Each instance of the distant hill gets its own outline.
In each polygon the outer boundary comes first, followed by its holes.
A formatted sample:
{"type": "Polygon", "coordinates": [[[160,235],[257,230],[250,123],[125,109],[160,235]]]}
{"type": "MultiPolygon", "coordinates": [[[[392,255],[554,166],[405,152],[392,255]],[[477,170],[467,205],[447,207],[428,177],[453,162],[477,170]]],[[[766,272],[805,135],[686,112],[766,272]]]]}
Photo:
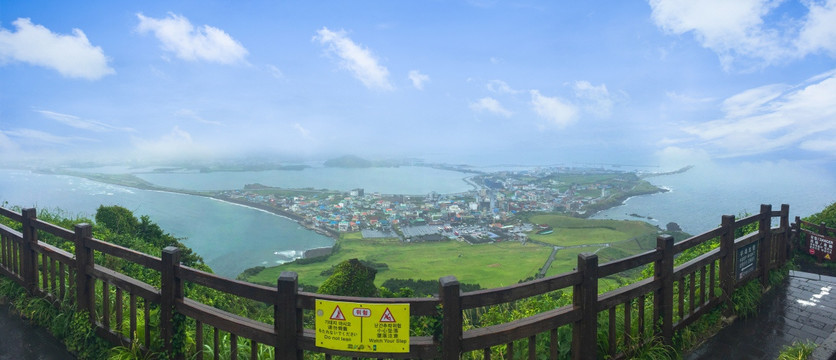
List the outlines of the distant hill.
{"type": "Polygon", "coordinates": [[[383,167],[396,167],[404,165],[408,165],[408,160],[401,160],[393,159],[372,161],[353,155],[346,155],[340,157],[328,160],[324,162],[324,166],[329,167],[354,168],[383,167]]]}
{"type": "Polygon", "coordinates": [[[356,168],[366,168],[374,166],[372,162],[368,160],[352,155],[348,155],[340,157],[334,159],[330,159],[324,162],[324,166],[329,167],[356,168]]]}

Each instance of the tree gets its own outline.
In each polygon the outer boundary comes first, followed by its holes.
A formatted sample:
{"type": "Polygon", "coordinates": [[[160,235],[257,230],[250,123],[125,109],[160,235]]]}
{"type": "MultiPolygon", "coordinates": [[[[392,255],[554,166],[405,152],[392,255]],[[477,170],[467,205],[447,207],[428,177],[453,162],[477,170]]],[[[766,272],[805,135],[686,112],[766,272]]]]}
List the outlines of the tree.
{"type": "Polygon", "coordinates": [[[138,221],[131,211],[121,206],[105,206],[101,205],[97,210],[95,217],[96,223],[103,226],[114,233],[135,235],[138,225],[138,221]]]}
{"type": "Polygon", "coordinates": [[[318,293],[325,294],[347,296],[370,297],[378,297],[378,289],[375,287],[374,282],[377,270],[363,265],[357,258],[344,261],[336,266],[334,273],[320,286],[318,293]]]}

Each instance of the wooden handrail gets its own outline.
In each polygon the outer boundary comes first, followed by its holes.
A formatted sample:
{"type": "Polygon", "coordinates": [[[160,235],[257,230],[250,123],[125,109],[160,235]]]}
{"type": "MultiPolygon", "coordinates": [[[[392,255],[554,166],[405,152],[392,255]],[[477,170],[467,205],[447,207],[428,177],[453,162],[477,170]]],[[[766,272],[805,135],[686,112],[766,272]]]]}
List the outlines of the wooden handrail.
{"type": "MultiPolygon", "coordinates": [[[[137,296],[145,301],[145,317],[148,322],[149,304],[160,307],[160,332],[168,348],[174,337],[171,310],[195,320],[201,327],[205,325],[267,345],[289,350],[280,357],[301,358],[303,350],[338,355],[395,358],[457,358],[462,353],[508,343],[509,349],[517,339],[533,339],[538,334],[551,331],[553,339],[558,327],[572,325],[574,358],[595,358],[597,320],[599,312],[609,312],[612,322],[616,306],[625,310],[625,321],[629,322],[633,303],[639,303],[639,330],[644,329],[643,305],[649,296],[655,298],[651,304],[654,322],[660,321],[664,341],[669,342],[673,331],[694,321],[712,308],[729,300],[726,293],[742,283],[734,275],[734,258],[741,247],[759,241],[759,267],[745,278],[759,277],[764,281],[766,271],[780,265],[787,259],[780,255],[790,232],[787,204],[779,211],[772,211],[771,206],[763,205],[760,213],[735,221],[734,216],[724,217],[722,226],[676,243],[671,237],[659,236],[656,249],[599,265],[595,255],[580,254],[577,269],[565,273],[524,283],[462,293],[455,277],[440,278],[439,295],[425,298],[366,298],[316,294],[298,291],[296,273],[283,273],[276,288],[226,278],[179,264],[179,249],[166,248],[163,259],[93,238],[91,226],[85,224],[77,225],[74,231],[37,219],[32,208],[18,213],[0,207],[0,215],[23,224],[23,232],[0,224],[1,245],[0,273],[29,286],[37,293],[55,298],[56,276],[61,276],[61,290],[65,285],[64,270],[56,271],[56,264],[76,271],[74,279],[78,293],[73,295],[82,309],[96,311],[97,281],[102,283],[101,290],[109,294],[112,285],[117,293],[117,318],[122,317],[121,292],[130,293],[131,329],[136,330],[137,296]],[[316,346],[314,330],[302,328],[303,311],[315,309],[317,300],[325,300],[379,304],[410,304],[410,315],[438,318],[442,321],[443,335],[439,341],[429,336],[411,337],[409,353],[370,353],[325,349],[316,346]],[[570,288],[573,293],[573,304],[505,323],[462,331],[463,314],[470,309],[494,306],[570,288]],[[195,284],[274,306],[276,317],[272,325],[236,315],[184,297],[183,283],[195,284]],[[162,287],[158,288],[93,262],[93,250],[160,272],[162,287]],[[599,278],[645,267],[652,263],[658,268],[653,276],[602,294],[597,294],[599,278]],[[679,266],[673,267],[673,256],[718,237],[721,245],[679,266]],[[72,254],[37,239],[38,230],[75,243],[76,253],[72,254]],[[734,230],[758,222],[760,230],[734,239],[734,230]],[[673,302],[674,281],[679,283],[678,321],[673,321],[673,302]],[[773,217],[781,217],[781,227],[769,227],[773,217]],[[722,294],[714,294],[714,286],[723,288],[722,294]],[[687,310],[683,305],[683,297],[689,297],[687,310]],[[777,245],[778,255],[771,250],[777,245]]],[[[110,318],[94,319],[91,315],[91,323],[110,340],[129,341],[110,328],[110,318]]],[[[801,225],[822,229],[819,225],[797,220],[792,226],[794,234],[801,225]]],[[[109,298],[102,306],[105,313],[111,311],[109,298]]],[[[146,340],[152,334],[146,326],[146,340]]],[[[615,331],[615,324],[611,322],[609,331],[615,331]]],[[[534,348],[531,344],[528,353],[533,354],[534,348]]]]}

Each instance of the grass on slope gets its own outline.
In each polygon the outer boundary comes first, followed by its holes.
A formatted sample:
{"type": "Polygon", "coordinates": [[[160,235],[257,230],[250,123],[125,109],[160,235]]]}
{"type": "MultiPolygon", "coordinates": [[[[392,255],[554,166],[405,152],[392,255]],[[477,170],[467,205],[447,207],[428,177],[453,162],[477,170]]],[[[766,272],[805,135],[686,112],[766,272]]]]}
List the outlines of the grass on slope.
{"type": "Polygon", "coordinates": [[[534,232],[529,235],[532,240],[560,246],[571,246],[587,244],[599,244],[616,242],[644,236],[657,233],[657,228],[647,223],[639,221],[615,220],[592,220],[575,218],[561,215],[546,214],[531,216],[530,221],[536,224],[547,224],[554,229],[552,234],[539,235],[534,232]]]}
{"type": "Polygon", "coordinates": [[[436,280],[442,276],[455,275],[460,282],[480,284],[484,288],[490,288],[510,285],[536,274],[543,265],[551,252],[551,248],[534,244],[522,245],[517,242],[505,242],[489,244],[471,245],[464,242],[450,241],[426,243],[403,243],[396,239],[362,239],[359,233],[343,235],[339,242],[339,250],[326,261],[302,265],[290,263],[266,269],[245,280],[258,283],[274,283],[282,271],[293,271],[298,273],[300,283],[318,286],[328,277],[319,273],[342,261],[352,258],[387,264],[390,268],[377,273],[375,282],[378,286],[390,278],[436,280]]]}

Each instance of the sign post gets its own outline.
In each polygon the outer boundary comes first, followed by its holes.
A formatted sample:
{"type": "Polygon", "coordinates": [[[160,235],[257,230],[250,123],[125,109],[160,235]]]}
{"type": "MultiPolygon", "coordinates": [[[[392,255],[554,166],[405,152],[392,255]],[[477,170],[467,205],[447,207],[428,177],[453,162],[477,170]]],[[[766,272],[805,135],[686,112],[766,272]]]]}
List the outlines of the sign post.
{"type": "Polygon", "coordinates": [[[758,242],[753,242],[742,247],[737,250],[736,265],[737,280],[740,280],[757,269],[758,251],[758,242]]]}
{"type": "Polygon", "coordinates": [[[316,346],[324,348],[345,351],[379,353],[409,353],[409,304],[378,304],[331,301],[317,299],[315,308],[316,346]]]}
{"type": "Polygon", "coordinates": [[[809,251],[810,254],[816,256],[820,260],[824,259],[825,260],[834,261],[834,246],[835,238],[833,238],[818,234],[805,230],[808,237],[809,251]]]}

